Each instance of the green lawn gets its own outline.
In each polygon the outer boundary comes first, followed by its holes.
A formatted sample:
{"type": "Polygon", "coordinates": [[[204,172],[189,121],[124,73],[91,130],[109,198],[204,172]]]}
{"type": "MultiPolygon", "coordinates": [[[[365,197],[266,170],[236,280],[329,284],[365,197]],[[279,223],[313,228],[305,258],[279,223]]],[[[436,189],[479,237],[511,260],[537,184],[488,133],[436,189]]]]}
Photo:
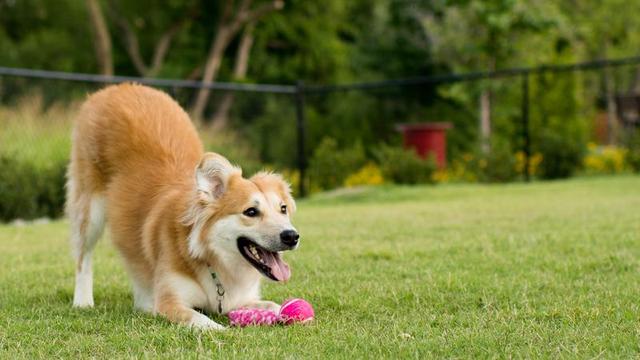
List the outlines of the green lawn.
{"type": "Polygon", "coordinates": [[[414,358],[437,357],[467,358],[504,357],[631,358],[640,356],[640,177],[622,176],[611,178],[585,178],[561,182],[503,185],[444,185],[432,187],[388,187],[335,195],[322,195],[300,203],[296,223],[303,236],[302,247],[287,257],[294,273],[287,285],[267,283],[263,295],[278,302],[292,296],[307,298],[315,307],[317,320],[310,326],[235,329],[222,333],[198,333],[132,310],[132,300],[122,265],[108,241],[101,242],[96,257],[96,309],[72,310],[73,265],[67,248],[67,222],[22,227],[0,226],[0,358],[66,357],[261,358],[414,358]]]}

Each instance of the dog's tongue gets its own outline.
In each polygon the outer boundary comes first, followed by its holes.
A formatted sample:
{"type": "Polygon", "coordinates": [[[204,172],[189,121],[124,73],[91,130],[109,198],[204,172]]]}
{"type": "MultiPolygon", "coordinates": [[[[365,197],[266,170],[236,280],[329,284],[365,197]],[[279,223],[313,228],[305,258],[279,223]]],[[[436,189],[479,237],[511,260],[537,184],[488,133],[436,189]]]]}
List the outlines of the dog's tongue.
{"type": "Polygon", "coordinates": [[[266,252],[263,256],[265,263],[271,270],[271,274],[279,281],[286,281],[291,277],[291,272],[288,264],[283,261],[279,253],[275,252],[266,252]]]}

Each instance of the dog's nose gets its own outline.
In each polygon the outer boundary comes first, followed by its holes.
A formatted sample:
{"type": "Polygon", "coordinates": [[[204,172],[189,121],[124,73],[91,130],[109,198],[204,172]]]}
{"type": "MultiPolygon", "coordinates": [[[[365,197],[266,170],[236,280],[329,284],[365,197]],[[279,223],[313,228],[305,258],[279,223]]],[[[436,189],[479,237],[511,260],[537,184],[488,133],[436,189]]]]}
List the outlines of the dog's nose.
{"type": "Polygon", "coordinates": [[[282,242],[286,245],[292,247],[298,244],[299,238],[299,234],[294,230],[286,230],[280,233],[280,238],[282,242]]]}

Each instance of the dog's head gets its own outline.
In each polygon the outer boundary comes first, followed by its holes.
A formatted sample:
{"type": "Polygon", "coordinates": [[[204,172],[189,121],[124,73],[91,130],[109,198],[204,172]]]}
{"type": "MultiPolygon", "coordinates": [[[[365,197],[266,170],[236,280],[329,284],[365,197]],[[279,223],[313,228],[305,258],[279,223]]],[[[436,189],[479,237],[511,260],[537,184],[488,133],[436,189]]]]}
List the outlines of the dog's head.
{"type": "Polygon", "coordinates": [[[185,218],[185,223],[192,226],[189,242],[189,251],[194,257],[205,259],[213,257],[229,266],[233,266],[239,262],[251,265],[266,277],[278,281],[286,281],[290,276],[289,266],[282,260],[281,251],[296,249],[298,245],[299,235],[291,223],[290,217],[295,210],[295,205],[289,186],[280,175],[264,172],[259,173],[248,179],[243,178],[241,169],[230,164],[228,160],[216,153],[205,153],[197,168],[193,202],[185,218]]]}

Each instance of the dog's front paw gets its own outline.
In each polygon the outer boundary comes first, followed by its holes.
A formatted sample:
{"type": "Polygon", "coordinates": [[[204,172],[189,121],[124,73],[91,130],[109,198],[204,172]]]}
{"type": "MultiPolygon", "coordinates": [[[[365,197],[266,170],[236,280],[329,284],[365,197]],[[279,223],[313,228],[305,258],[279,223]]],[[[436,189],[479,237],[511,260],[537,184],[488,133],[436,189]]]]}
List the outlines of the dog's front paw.
{"type": "Polygon", "coordinates": [[[276,313],[276,314],[279,313],[281,306],[278,304],[274,302],[270,301],[264,301],[266,307],[265,308],[272,311],[276,313]]]}
{"type": "Polygon", "coordinates": [[[274,302],[270,301],[255,301],[246,305],[245,307],[249,308],[258,309],[264,309],[272,311],[276,313],[276,314],[279,313],[281,306],[278,304],[274,302]]]}
{"type": "Polygon", "coordinates": [[[217,323],[206,316],[197,312],[192,318],[188,325],[192,328],[200,330],[210,330],[223,331],[227,329],[222,325],[217,323]]]}

